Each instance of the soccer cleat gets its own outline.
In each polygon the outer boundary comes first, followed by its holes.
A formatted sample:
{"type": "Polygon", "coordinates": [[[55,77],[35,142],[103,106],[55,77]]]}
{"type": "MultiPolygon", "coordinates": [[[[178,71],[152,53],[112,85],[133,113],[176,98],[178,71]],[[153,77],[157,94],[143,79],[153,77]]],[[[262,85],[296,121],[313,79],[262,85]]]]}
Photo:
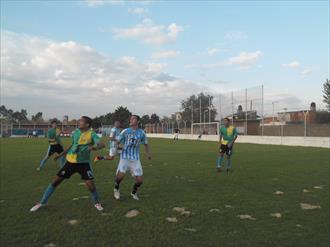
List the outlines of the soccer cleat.
{"type": "Polygon", "coordinates": [[[40,171],[42,169],[39,167],[35,169],[37,170],[35,171],[40,171]]]}
{"type": "Polygon", "coordinates": [[[135,194],[131,193],[131,194],[132,198],[135,200],[139,200],[139,198],[136,192],[135,194]]]}
{"type": "Polygon", "coordinates": [[[114,198],[117,200],[121,199],[120,198],[120,191],[118,189],[114,189],[114,198]]]}
{"type": "Polygon", "coordinates": [[[38,203],[30,209],[30,212],[34,212],[38,210],[42,207],[45,206],[40,203],[38,203]]]}
{"type": "Polygon", "coordinates": [[[101,204],[99,203],[97,203],[94,205],[95,207],[98,211],[103,211],[103,208],[101,204]]]}

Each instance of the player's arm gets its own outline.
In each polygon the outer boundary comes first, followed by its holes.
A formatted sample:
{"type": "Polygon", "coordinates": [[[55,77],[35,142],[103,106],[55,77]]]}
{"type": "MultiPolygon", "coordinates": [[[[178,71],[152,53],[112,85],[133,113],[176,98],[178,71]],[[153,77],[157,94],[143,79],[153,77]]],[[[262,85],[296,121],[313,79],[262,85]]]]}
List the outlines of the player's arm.
{"type": "Polygon", "coordinates": [[[61,153],[57,155],[55,155],[54,160],[57,161],[60,157],[65,156],[72,146],[72,144],[61,153]]]}
{"type": "Polygon", "coordinates": [[[150,147],[148,143],[148,140],[146,135],[145,132],[142,138],[141,143],[144,144],[146,154],[148,159],[151,160],[151,156],[150,147]]]}
{"type": "Polygon", "coordinates": [[[220,131],[219,142],[220,147],[222,144],[222,133],[220,131]]]}
{"type": "Polygon", "coordinates": [[[115,134],[115,133],[112,129],[109,137],[110,142],[111,141],[116,141],[115,134]]]}
{"type": "Polygon", "coordinates": [[[90,145],[89,150],[94,151],[95,151],[99,150],[105,147],[105,145],[102,141],[101,143],[99,136],[94,132],[92,134],[93,143],[94,144],[90,145]]]}
{"type": "Polygon", "coordinates": [[[238,136],[236,128],[234,128],[234,134],[233,132],[234,137],[232,141],[229,145],[230,147],[233,146],[233,145],[235,142],[238,136]]]}
{"type": "Polygon", "coordinates": [[[151,156],[150,147],[148,143],[144,144],[146,155],[147,153],[147,157],[150,161],[151,160],[151,156]]]}

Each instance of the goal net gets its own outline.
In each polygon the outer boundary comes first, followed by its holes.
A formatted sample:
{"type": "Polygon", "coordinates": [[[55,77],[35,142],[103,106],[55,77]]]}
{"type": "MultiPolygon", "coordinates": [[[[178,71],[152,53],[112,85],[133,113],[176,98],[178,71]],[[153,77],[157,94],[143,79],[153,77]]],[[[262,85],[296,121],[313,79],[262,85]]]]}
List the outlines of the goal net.
{"type": "Polygon", "coordinates": [[[203,123],[193,123],[191,127],[191,134],[194,135],[201,135],[199,134],[206,135],[219,135],[219,126],[220,126],[219,122],[207,122],[203,123]]]}

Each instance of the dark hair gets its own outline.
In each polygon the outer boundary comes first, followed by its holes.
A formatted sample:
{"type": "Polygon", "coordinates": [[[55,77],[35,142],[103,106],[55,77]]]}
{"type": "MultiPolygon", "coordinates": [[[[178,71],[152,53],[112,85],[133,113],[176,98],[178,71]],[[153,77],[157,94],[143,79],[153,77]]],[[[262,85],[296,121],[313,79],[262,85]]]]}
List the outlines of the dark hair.
{"type": "Polygon", "coordinates": [[[132,117],[136,117],[139,122],[141,118],[140,117],[140,116],[134,114],[130,116],[132,117]]]}
{"type": "Polygon", "coordinates": [[[227,117],[226,117],[223,119],[229,121],[231,120],[227,117]]]}
{"type": "Polygon", "coordinates": [[[90,128],[92,126],[92,122],[93,122],[91,118],[87,116],[83,116],[80,118],[84,119],[85,123],[87,123],[89,126],[90,128]]]}
{"type": "Polygon", "coordinates": [[[57,121],[56,120],[52,120],[51,123],[51,124],[55,124],[53,123],[57,124],[57,121]]]}

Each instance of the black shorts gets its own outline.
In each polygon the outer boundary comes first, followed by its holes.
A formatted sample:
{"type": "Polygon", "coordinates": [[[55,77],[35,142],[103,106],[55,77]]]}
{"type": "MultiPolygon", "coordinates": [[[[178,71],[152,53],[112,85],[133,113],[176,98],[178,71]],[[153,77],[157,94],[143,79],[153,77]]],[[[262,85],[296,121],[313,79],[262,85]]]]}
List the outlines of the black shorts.
{"type": "Polygon", "coordinates": [[[221,144],[220,149],[220,153],[224,153],[229,156],[232,155],[233,149],[233,144],[231,147],[227,146],[229,145],[221,144]]]}
{"type": "Polygon", "coordinates": [[[69,179],[73,174],[78,173],[80,174],[82,180],[93,180],[94,178],[93,173],[92,171],[89,163],[71,163],[67,161],[57,174],[57,176],[61,177],[62,178],[69,179]]]}
{"type": "Polygon", "coordinates": [[[54,154],[55,153],[59,154],[63,152],[64,150],[63,151],[63,146],[59,144],[54,144],[56,145],[50,145],[48,152],[48,156],[50,156],[54,154]]]}

